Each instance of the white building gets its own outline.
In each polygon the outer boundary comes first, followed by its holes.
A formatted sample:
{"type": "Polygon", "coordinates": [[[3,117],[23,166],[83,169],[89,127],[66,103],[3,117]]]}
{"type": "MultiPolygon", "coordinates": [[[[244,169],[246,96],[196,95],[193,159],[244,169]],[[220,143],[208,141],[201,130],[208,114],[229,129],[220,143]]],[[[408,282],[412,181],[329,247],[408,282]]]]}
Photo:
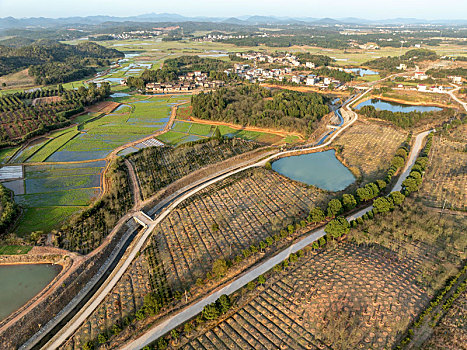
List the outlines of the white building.
{"type": "Polygon", "coordinates": [[[306,62],[306,64],[305,64],[307,68],[315,68],[315,64],[312,62],[306,62]]]}
{"type": "Polygon", "coordinates": [[[397,67],[396,68],[396,69],[401,70],[405,70],[407,69],[407,65],[406,64],[402,64],[402,63],[397,67]]]}
{"type": "Polygon", "coordinates": [[[414,77],[415,79],[420,80],[424,80],[428,78],[428,77],[425,73],[421,72],[415,72],[414,77]]]}
{"type": "Polygon", "coordinates": [[[301,77],[299,76],[293,76],[291,81],[294,83],[299,84],[301,83],[301,77]]]}
{"type": "Polygon", "coordinates": [[[462,77],[458,76],[450,76],[449,78],[451,79],[453,83],[458,84],[462,83],[462,77]]]}
{"type": "Polygon", "coordinates": [[[306,81],[306,85],[314,85],[318,83],[319,82],[319,78],[315,77],[307,77],[306,81]]]}

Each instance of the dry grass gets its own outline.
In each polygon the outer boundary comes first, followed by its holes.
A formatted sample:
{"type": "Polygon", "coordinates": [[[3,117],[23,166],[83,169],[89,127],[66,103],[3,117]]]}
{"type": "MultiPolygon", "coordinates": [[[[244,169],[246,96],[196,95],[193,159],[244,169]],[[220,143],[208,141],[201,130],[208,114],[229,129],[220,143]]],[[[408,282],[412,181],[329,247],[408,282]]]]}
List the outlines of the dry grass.
{"type": "Polygon", "coordinates": [[[444,207],[448,209],[461,210],[467,210],[467,152],[465,152],[467,145],[467,124],[456,128],[448,137],[438,136],[434,138],[433,145],[430,154],[431,161],[425,176],[420,195],[427,205],[439,208],[444,207]]]}
{"type": "Polygon", "coordinates": [[[34,82],[34,78],[28,75],[28,69],[26,69],[21,71],[2,76],[0,76],[0,84],[1,86],[4,82],[6,84],[6,88],[14,88],[31,87],[36,85],[34,82]]]}
{"type": "Polygon", "coordinates": [[[365,182],[371,181],[384,175],[385,171],[389,168],[390,162],[395,152],[407,137],[407,132],[398,130],[392,127],[364,121],[357,121],[354,125],[337,138],[334,145],[344,148],[340,154],[346,165],[361,176],[365,182]]]}

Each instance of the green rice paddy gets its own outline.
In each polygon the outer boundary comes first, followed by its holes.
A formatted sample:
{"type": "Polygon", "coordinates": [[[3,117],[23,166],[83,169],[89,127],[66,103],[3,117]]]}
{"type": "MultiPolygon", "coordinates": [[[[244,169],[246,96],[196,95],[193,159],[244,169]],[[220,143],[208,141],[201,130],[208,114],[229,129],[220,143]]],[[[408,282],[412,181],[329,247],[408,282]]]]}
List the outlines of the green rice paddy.
{"type": "Polygon", "coordinates": [[[101,161],[92,163],[45,165],[25,166],[24,194],[15,195],[15,201],[23,207],[23,216],[15,230],[18,235],[23,236],[35,231],[48,232],[52,229],[56,228],[71,215],[87,207],[100,192],[100,177],[106,162],[101,161]]]}

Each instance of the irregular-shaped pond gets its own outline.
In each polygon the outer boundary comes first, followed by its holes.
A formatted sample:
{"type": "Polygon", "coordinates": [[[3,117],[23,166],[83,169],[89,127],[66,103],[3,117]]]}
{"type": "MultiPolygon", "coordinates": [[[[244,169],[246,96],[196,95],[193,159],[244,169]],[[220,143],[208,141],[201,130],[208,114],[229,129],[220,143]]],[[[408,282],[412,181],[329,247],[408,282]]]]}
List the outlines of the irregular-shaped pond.
{"type": "Polygon", "coordinates": [[[339,191],[344,189],[355,181],[353,174],[336,158],[334,149],[328,151],[320,152],[282,158],[272,163],[272,169],[283,175],[295,180],[327,190],[332,191],[339,191]]]}

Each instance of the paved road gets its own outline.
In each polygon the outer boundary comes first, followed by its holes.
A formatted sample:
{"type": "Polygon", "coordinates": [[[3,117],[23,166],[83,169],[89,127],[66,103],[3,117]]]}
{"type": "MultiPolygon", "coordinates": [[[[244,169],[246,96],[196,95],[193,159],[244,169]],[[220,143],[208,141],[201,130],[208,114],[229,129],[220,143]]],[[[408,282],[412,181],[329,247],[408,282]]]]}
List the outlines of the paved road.
{"type": "MultiPolygon", "coordinates": [[[[168,318],[161,323],[152,328],[140,337],[124,346],[122,350],[135,350],[140,349],[150,344],[162,336],[195,316],[202,311],[205,306],[216,301],[222,294],[230,294],[241,288],[249,282],[254,280],[287,258],[291,253],[295,253],[317,240],[325,235],[324,228],[310,232],[310,234],[259,265],[247,271],[233,281],[217,291],[207,296],[198,302],[187,307],[178,313],[168,318]]],[[[426,131],[416,136],[414,144],[410,153],[408,162],[393,190],[396,190],[409,174],[412,167],[423,145],[422,141],[430,131],[426,131]]],[[[374,207],[370,206],[362,210],[347,217],[348,220],[352,220],[362,216],[374,207]]]]}

